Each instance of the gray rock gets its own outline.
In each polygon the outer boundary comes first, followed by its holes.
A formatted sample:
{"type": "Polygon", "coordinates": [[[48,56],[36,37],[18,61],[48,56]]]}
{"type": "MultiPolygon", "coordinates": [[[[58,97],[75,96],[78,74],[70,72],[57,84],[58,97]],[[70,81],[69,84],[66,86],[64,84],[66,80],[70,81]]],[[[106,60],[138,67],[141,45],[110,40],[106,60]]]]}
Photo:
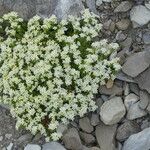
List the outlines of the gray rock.
{"type": "Polygon", "coordinates": [[[81,140],[78,133],[77,129],[73,128],[71,128],[68,130],[67,131],[64,135],[62,139],[63,139],[64,144],[67,149],[78,150],[82,150],[83,146],[81,142],[81,140]]]}
{"type": "Polygon", "coordinates": [[[86,4],[89,10],[93,12],[98,15],[99,13],[96,8],[96,1],[94,0],[90,1],[92,0],[86,0],[86,4]]]}
{"type": "Polygon", "coordinates": [[[136,82],[132,79],[133,78],[125,74],[121,71],[117,74],[117,77],[116,78],[122,81],[130,82],[134,82],[132,83],[136,82]]]}
{"type": "Polygon", "coordinates": [[[129,95],[125,97],[124,103],[126,107],[126,108],[128,111],[131,106],[132,105],[136,103],[139,99],[139,97],[133,93],[130,93],[129,95]]]}
{"type": "Polygon", "coordinates": [[[129,109],[127,113],[127,119],[132,120],[139,118],[140,118],[147,115],[146,111],[143,110],[139,108],[139,102],[132,104],[129,109]]]}
{"type": "Polygon", "coordinates": [[[29,144],[23,149],[26,150],[41,150],[41,147],[39,145],[33,144],[29,144]]]}
{"type": "Polygon", "coordinates": [[[96,147],[91,147],[90,150],[102,150],[100,148],[96,147]]]}
{"type": "Polygon", "coordinates": [[[133,27],[143,26],[143,25],[147,24],[150,20],[150,10],[146,8],[146,7],[142,5],[138,5],[138,6],[133,7],[130,13],[130,18],[133,23],[133,27]]]}
{"type": "Polygon", "coordinates": [[[121,98],[122,97],[115,97],[113,98],[108,101],[104,102],[104,103],[101,108],[100,113],[101,120],[102,120],[105,124],[110,125],[117,123],[123,118],[126,112],[126,110],[121,98]]]}
{"type": "Polygon", "coordinates": [[[42,150],[66,150],[60,143],[56,142],[50,142],[48,143],[47,143],[42,146],[42,150]]]}
{"type": "Polygon", "coordinates": [[[87,117],[83,117],[85,118],[81,118],[79,121],[79,125],[82,130],[88,133],[91,133],[94,129],[90,122],[89,118],[87,117]]]}
{"type": "Polygon", "coordinates": [[[149,66],[147,70],[146,70],[138,76],[135,78],[135,80],[138,84],[141,89],[148,91],[149,95],[150,93],[150,79],[149,81],[150,73],[150,68],[149,66]]]}
{"type": "Polygon", "coordinates": [[[31,134],[25,134],[21,136],[17,139],[17,144],[20,145],[26,144],[30,142],[31,142],[31,141],[33,137],[31,134]]]}
{"type": "Polygon", "coordinates": [[[140,91],[138,84],[134,83],[129,83],[129,87],[131,92],[136,93],[134,94],[139,95],[140,91]]]}
{"type": "Polygon", "coordinates": [[[130,20],[128,19],[122,19],[116,23],[117,28],[120,30],[124,30],[128,29],[128,28],[130,24],[130,20]]]}
{"type": "Polygon", "coordinates": [[[101,149],[99,150],[115,150],[115,137],[117,125],[109,126],[105,125],[102,123],[97,126],[96,127],[95,133],[97,141],[101,149]]]}
{"type": "Polygon", "coordinates": [[[150,44],[150,31],[146,31],[148,32],[144,32],[143,37],[143,42],[146,44],[150,44]]]}
{"type": "Polygon", "coordinates": [[[18,12],[19,15],[25,19],[28,19],[32,17],[37,14],[43,18],[51,16],[53,14],[54,14],[60,19],[65,18],[69,15],[79,15],[80,13],[84,8],[84,7],[81,1],[79,0],[36,0],[38,1],[32,0],[16,0],[14,1],[10,0],[4,1],[2,4],[2,0],[1,0],[0,7],[0,11],[1,9],[0,15],[4,15],[3,14],[11,11],[15,11],[18,12]]]}
{"type": "Polygon", "coordinates": [[[140,132],[140,127],[136,122],[130,121],[126,121],[121,125],[119,126],[117,130],[116,139],[121,142],[126,140],[127,138],[133,134],[140,132]]]}
{"type": "MultiPolygon", "coordinates": [[[[78,16],[83,9],[84,11],[84,7],[81,1],[79,0],[59,0],[59,1],[54,12],[54,13],[57,17],[61,19],[63,18],[63,19],[67,18],[68,15],[78,16]]],[[[54,2],[56,1],[54,0],[53,0],[54,2]]]]}
{"type": "Polygon", "coordinates": [[[95,141],[95,137],[91,134],[86,133],[84,132],[80,132],[80,136],[83,141],[88,145],[93,144],[95,141]]]}
{"type": "Polygon", "coordinates": [[[120,41],[124,41],[126,38],[128,36],[121,31],[119,31],[116,35],[116,40],[120,42],[120,41]]]}
{"type": "Polygon", "coordinates": [[[150,1],[146,3],[145,2],[145,6],[149,9],[150,9],[150,1]]]}
{"type": "Polygon", "coordinates": [[[149,67],[150,63],[150,52],[145,52],[145,51],[143,52],[139,52],[134,54],[127,58],[127,59],[122,68],[122,71],[128,75],[132,77],[136,77],[137,76],[149,67]]]}
{"type": "Polygon", "coordinates": [[[140,91],[140,100],[139,107],[142,109],[146,109],[148,105],[150,102],[150,93],[149,95],[147,91],[140,91]]]}
{"type": "Polygon", "coordinates": [[[150,148],[150,137],[149,139],[150,135],[150,128],[146,128],[148,129],[145,129],[142,131],[136,134],[131,135],[124,144],[123,147],[123,149],[121,150],[149,150],[150,148]]]}
{"type": "Polygon", "coordinates": [[[141,126],[142,131],[143,130],[149,127],[150,127],[150,122],[148,121],[148,117],[147,119],[143,120],[141,126]]]}
{"type": "Polygon", "coordinates": [[[108,2],[109,3],[113,0],[103,0],[103,2],[108,2]]]}
{"type": "Polygon", "coordinates": [[[121,2],[115,9],[114,12],[125,12],[129,11],[132,7],[132,2],[130,1],[125,1],[121,2]]]}
{"type": "Polygon", "coordinates": [[[99,90],[100,94],[109,95],[122,95],[123,90],[122,87],[117,86],[119,85],[114,84],[113,87],[108,89],[106,86],[100,86],[99,90]]]}
{"type": "Polygon", "coordinates": [[[98,114],[92,113],[91,118],[91,125],[94,126],[98,125],[100,121],[99,116],[98,114]]]}
{"type": "Polygon", "coordinates": [[[8,150],[12,150],[13,146],[13,143],[10,143],[7,147],[6,149],[8,150]]]}
{"type": "Polygon", "coordinates": [[[103,1],[101,0],[96,0],[96,6],[100,6],[101,5],[103,1]]]}

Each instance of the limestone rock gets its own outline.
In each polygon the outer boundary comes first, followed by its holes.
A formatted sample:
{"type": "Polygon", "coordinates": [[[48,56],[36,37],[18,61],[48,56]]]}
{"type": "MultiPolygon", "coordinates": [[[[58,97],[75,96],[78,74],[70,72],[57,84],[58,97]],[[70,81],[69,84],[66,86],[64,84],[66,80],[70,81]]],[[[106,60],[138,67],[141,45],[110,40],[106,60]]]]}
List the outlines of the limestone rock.
{"type": "Polygon", "coordinates": [[[101,119],[105,124],[110,125],[118,123],[123,117],[125,115],[126,111],[126,110],[121,98],[119,97],[115,97],[111,99],[103,103],[103,104],[100,111],[100,115],[101,119]]]}
{"type": "Polygon", "coordinates": [[[90,122],[89,118],[87,117],[83,117],[85,118],[81,118],[79,121],[79,125],[83,131],[88,132],[86,133],[91,133],[94,129],[90,122]]]}
{"type": "Polygon", "coordinates": [[[126,107],[126,108],[128,111],[131,106],[132,105],[138,101],[139,99],[139,97],[133,93],[130,93],[129,95],[125,97],[124,103],[126,107]]]}
{"type": "Polygon", "coordinates": [[[143,110],[139,108],[139,102],[132,104],[129,109],[127,113],[127,119],[132,120],[142,117],[147,115],[146,111],[143,110]]]}
{"type": "Polygon", "coordinates": [[[119,126],[117,130],[116,139],[121,142],[126,140],[127,138],[133,134],[140,132],[140,127],[136,122],[130,121],[126,121],[121,125],[119,126]]]}
{"type": "Polygon", "coordinates": [[[132,77],[136,77],[137,76],[149,67],[150,63],[150,52],[145,52],[145,51],[143,52],[139,52],[134,54],[127,58],[127,59],[122,68],[122,71],[128,75],[132,77]]]}
{"type": "Polygon", "coordinates": [[[149,81],[150,73],[150,67],[148,67],[148,69],[143,72],[138,76],[135,78],[135,80],[138,84],[141,89],[146,90],[150,95],[150,79],[149,81]]]}
{"type": "Polygon", "coordinates": [[[23,149],[26,150],[41,150],[41,147],[39,145],[33,144],[29,144],[23,149]]]}
{"type": "Polygon", "coordinates": [[[68,130],[67,131],[64,135],[62,139],[63,139],[64,144],[67,149],[78,150],[82,150],[83,145],[81,144],[81,140],[78,133],[77,129],[73,128],[71,128],[68,130]]]}
{"type": "Polygon", "coordinates": [[[101,149],[99,150],[115,150],[115,136],[117,125],[109,126],[105,125],[102,123],[97,126],[96,127],[96,132],[95,130],[96,138],[101,149]]]}
{"type": "Polygon", "coordinates": [[[115,8],[114,12],[126,12],[132,8],[132,2],[128,1],[123,1],[115,8]]]}
{"type": "Polygon", "coordinates": [[[149,139],[150,135],[150,128],[146,128],[148,129],[145,129],[142,131],[136,134],[131,135],[124,144],[123,147],[123,149],[121,150],[149,150],[150,148],[150,137],[149,139]]]}
{"type": "Polygon", "coordinates": [[[146,7],[142,5],[137,5],[139,6],[134,6],[131,11],[130,14],[130,18],[133,23],[133,27],[143,26],[143,25],[147,24],[150,20],[150,10],[146,8],[146,7]]]}
{"type": "Polygon", "coordinates": [[[46,143],[42,146],[42,150],[66,150],[60,143],[56,142],[48,142],[50,143],[46,143]]]}

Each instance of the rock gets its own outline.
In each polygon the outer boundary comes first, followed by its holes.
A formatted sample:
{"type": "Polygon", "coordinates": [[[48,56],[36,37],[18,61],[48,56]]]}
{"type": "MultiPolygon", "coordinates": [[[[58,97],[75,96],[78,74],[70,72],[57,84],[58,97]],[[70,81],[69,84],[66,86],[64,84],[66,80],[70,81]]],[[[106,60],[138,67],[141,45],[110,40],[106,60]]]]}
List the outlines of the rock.
{"type": "Polygon", "coordinates": [[[100,115],[101,119],[105,124],[110,125],[117,123],[122,119],[126,112],[126,110],[121,98],[119,97],[115,97],[113,98],[108,101],[104,102],[102,106],[100,111],[100,115]]]}
{"type": "Polygon", "coordinates": [[[132,2],[128,1],[124,1],[122,2],[115,8],[114,12],[125,12],[129,11],[132,7],[132,2]]]}
{"type": "Polygon", "coordinates": [[[99,150],[115,150],[115,137],[117,125],[109,126],[105,125],[102,123],[97,126],[96,127],[95,133],[97,141],[101,149],[99,150]]]}
{"type": "Polygon", "coordinates": [[[150,102],[150,94],[147,93],[149,92],[144,91],[140,91],[140,100],[139,107],[142,109],[146,109],[148,105],[150,102]]]}
{"type": "Polygon", "coordinates": [[[87,117],[83,117],[85,118],[81,118],[79,121],[79,125],[83,131],[88,132],[86,133],[91,133],[94,129],[90,122],[89,118],[87,117]]]}
{"type": "Polygon", "coordinates": [[[139,102],[135,102],[137,103],[132,104],[129,109],[127,113],[127,119],[132,120],[139,118],[140,118],[147,115],[146,111],[143,110],[139,108],[139,102]]]}
{"type": "Polygon", "coordinates": [[[42,146],[42,150],[66,150],[60,143],[56,142],[50,142],[48,143],[47,143],[42,146]]]}
{"type": "Polygon", "coordinates": [[[13,144],[14,143],[10,143],[7,147],[7,150],[12,150],[13,144]]]}
{"type": "Polygon", "coordinates": [[[147,24],[150,20],[150,10],[146,8],[146,7],[142,5],[137,5],[139,6],[134,6],[130,12],[130,18],[133,23],[133,27],[143,26],[143,25],[147,24]]]}
{"type": "Polygon", "coordinates": [[[59,133],[63,133],[62,134],[66,131],[67,131],[68,127],[67,125],[63,124],[59,124],[57,128],[57,132],[59,133]]]}
{"type": "Polygon", "coordinates": [[[124,94],[125,96],[129,95],[130,91],[129,86],[129,84],[125,82],[124,85],[124,94]]]}
{"type": "Polygon", "coordinates": [[[150,1],[146,3],[145,2],[145,6],[149,9],[150,9],[150,1]]]}
{"type": "Polygon", "coordinates": [[[103,2],[108,2],[109,3],[113,0],[103,0],[103,2]]]}
{"type": "Polygon", "coordinates": [[[109,89],[105,86],[100,86],[99,90],[100,94],[109,95],[122,95],[123,90],[122,87],[117,86],[119,85],[114,84],[112,88],[109,89]]]}
{"type": "Polygon", "coordinates": [[[0,136],[0,142],[3,141],[3,136],[0,136]]]}
{"type": "Polygon", "coordinates": [[[120,42],[120,41],[124,41],[126,38],[128,36],[121,31],[119,31],[116,35],[116,40],[120,42]]]}
{"type": "Polygon", "coordinates": [[[150,148],[150,137],[149,139],[150,135],[150,128],[146,128],[148,129],[145,129],[142,131],[136,134],[131,135],[124,144],[123,147],[123,149],[121,150],[149,150],[150,148]]]}
{"type": "Polygon", "coordinates": [[[117,28],[120,30],[124,30],[128,29],[128,28],[130,24],[130,20],[128,19],[121,19],[120,21],[116,23],[117,28]]]}
{"type": "Polygon", "coordinates": [[[96,147],[91,147],[90,150],[102,150],[100,148],[96,147]]]}
{"type": "Polygon", "coordinates": [[[81,144],[81,140],[78,133],[77,129],[73,128],[71,128],[68,130],[67,131],[64,135],[62,139],[63,139],[64,144],[67,149],[78,150],[82,150],[83,145],[81,144]]]}
{"type": "Polygon", "coordinates": [[[20,145],[26,144],[30,142],[31,142],[31,141],[33,137],[31,134],[23,134],[25,135],[21,135],[17,140],[17,144],[20,145]]]}
{"type": "Polygon", "coordinates": [[[136,93],[134,94],[139,95],[140,91],[138,84],[134,83],[129,83],[129,87],[131,92],[136,93]]]}
{"type": "Polygon", "coordinates": [[[39,145],[33,144],[27,144],[27,146],[23,149],[26,150],[41,150],[41,147],[39,145]]]}
{"type": "Polygon", "coordinates": [[[98,114],[92,113],[91,120],[91,125],[94,126],[98,125],[100,121],[99,116],[98,114]]]}
{"type": "Polygon", "coordinates": [[[146,119],[142,121],[141,128],[143,130],[149,127],[150,127],[150,121],[149,123],[148,119],[146,119]]]}
{"type": "Polygon", "coordinates": [[[96,0],[96,6],[100,6],[101,5],[103,1],[101,0],[96,0]]]}
{"type": "Polygon", "coordinates": [[[121,125],[119,126],[117,130],[116,139],[121,142],[126,140],[127,138],[133,134],[140,132],[140,127],[136,122],[130,121],[126,121],[121,125]]]}
{"type": "Polygon", "coordinates": [[[5,138],[10,139],[11,139],[12,135],[13,134],[7,134],[9,133],[5,134],[5,138]]]}
{"type": "Polygon", "coordinates": [[[146,31],[148,32],[144,32],[143,37],[143,42],[146,44],[150,44],[150,31],[146,31]]]}
{"type": "Polygon", "coordinates": [[[128,111],[131,106],[132,105],[138,101],[139,99],[139,97],[133,93],[130,93],[129,95],[125,97],[124,103],[126,107],[126,108],[128,111]]]}
{"type": "Polygon", "coordinates": [[[91,134],[86,133],[82,132],[80,132],[80,136],[83,141],[88,145],[93,144],[95,141],[95,137],[91,134]]]}
{"type": "Polygon", "coordinates": [[[96,101],[96,105],[98,106],[98,110],[97,111],[99,112],[101,107],[103,103],[103,102],[102,98],[97,98],[96,101]]]}
{"type": "Polygon", "coordinates": [[[130,82],[134,82],[132,83],[136,82],[129,76],[125,74],[121,71],[117,74],[117,77],[116,78],[122,81],[130,82]]]}
{"type": "Polygon", "coordinates": [[[114,81],[114,80],[109,79],[106,84],[106,86],[108,89],[113,87],[114,81]]]}
{"type": "Polygon", "coordinates": [[[81,1],[79,0],[42,0],[34,1],[36,0],[17,0],[15,1],[9,0],[3,2],[3,5],[0,5],[1,11],[0,15],[4,15],[3,14],[11,11],[15,11],[18,12],[19,15],[25,19],[28,19],[36,15],[36,14],[44,18],[51,16],[53,14],[54,14],[60,19],[65,18],[69,15],[79,15],[80,13],[84,8],[84,7],[81,1]]]}
{"type": "Polygon", "coordinates": [[[148,52],[142,51],[144,52],[139,52],[132,55],[128,57],[122,68],[122,71],[126,74],[132,77],[136,77],[137,76],[149,67],[150,63],[150,52],[148,52]]]}
{"type": "Polygon", "coordinates": [[[138,76],[135,78],[135,80],[138,84],[141,89],[148,91],[149,95],[150,93],[150,79],[149,81],[150,73],[150,68],[149,66],[147,70],[146,70],[138,76]]]}
{"type": "Polygon", "coordinates": [[[96,4],[95,0],[90,1],[92,0],[86,0],[86,4],[89,10],[93,12],[98,15],[99,13],[96,8],[96,4]]]}
{"type": "Polygon", "coordinates": [[[131,37],[127,37],[127,39],[120,43],[123,48],[128,48],[129,50],[131,46],[133,42],[133,41],[131,37]]]}

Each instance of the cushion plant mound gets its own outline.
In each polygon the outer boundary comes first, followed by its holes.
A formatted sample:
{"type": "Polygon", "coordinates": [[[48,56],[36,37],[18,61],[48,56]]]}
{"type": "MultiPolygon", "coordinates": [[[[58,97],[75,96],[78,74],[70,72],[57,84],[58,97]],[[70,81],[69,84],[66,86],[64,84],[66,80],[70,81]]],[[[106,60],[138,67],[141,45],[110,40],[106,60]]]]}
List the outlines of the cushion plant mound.
{"type": "Polygon", "coordinates": [[[94,111],[97,107],[93,99],[93,95],[97,92],[99,85],[104,85],[109,79],[114,80],[116,74],[120,67],[118,62],[119,58],[112,57],[118,48],[118,44],[114,43],[108,43],[106,39],[95,41],[95,39],[103,26],[97,21],[97,16],[87,10],[85,10],[80,18],[78,17],[69,16],[67,20],[63,20],[59,23],[56,17],[52,16],[43,20],[38,16],[34,17],[27,22],[22,19],[14,12],[4,15],[0,20],[0,82],[1,102],[10,105],[12,115],[17,119],[16,128],[23,127],[29,130],[34,134],[39,132],[48,138],[46,140],[58,140],[62,134],[57,129],[60,123],[67,124],[77,115],[82,116],[89,111],[94,111]]]}

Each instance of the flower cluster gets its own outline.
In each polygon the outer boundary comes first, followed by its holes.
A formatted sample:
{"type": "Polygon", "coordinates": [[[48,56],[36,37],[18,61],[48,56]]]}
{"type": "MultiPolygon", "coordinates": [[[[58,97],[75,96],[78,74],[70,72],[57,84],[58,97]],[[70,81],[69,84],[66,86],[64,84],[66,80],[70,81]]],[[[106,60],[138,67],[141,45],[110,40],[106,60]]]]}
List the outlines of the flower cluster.
{"type": "Polygon", "coordinates": [[[0,86],[1,100],[2,102],[10,105],[12,115],[17,119],[16,128],[23,127],[29,130],[35,135],[38,131],[49,139],[58,140],[62,134],[57,130],[60,123],[67,124],[78,115],[82,117],[87,111],[94,111],[97,107],[93,98],[98,89],[99,85],[103,85],[110,79],[114,80],[116,74],[120,67],[118,62],[118,58],[112,57],[112,54],[116,52],[118,48],[118,44],[114,43],[110,43],[106,40],[101,40],[95,41],[94,38],[98,36],[98,34],[102,27],[97,20],[97,16],[87,10],[85,10],[80,18],[78,17],[69,16],[68,19],[58,22],[56,17],[52,16],[43,20],[38,16],[34,17],[27,22],[24,21],[14,12],[4,15],[0,20],[0,86]]]}

